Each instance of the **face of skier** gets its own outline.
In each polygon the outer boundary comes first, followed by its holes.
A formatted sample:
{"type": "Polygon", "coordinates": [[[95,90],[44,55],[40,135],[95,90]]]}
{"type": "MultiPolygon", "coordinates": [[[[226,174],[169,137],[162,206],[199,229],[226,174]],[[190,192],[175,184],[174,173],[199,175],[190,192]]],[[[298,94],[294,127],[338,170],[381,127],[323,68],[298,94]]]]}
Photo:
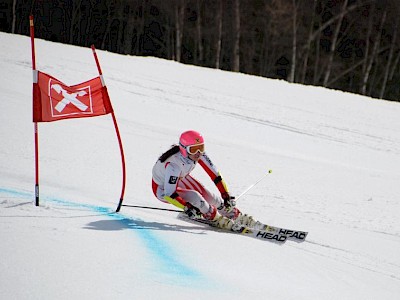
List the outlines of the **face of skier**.
{"type": "Polygon", "coordinates": [[[203,154],[205,150],[204,144],[198,144],[196,145],[192,145],[187,147],[186,150],[187,148],[188,157],[192,160],[197,162],[203,154]]]}
{"type": "Polygon", "coordinates": [[[192,160],[196,162],[199,160],[202,155],[202,153],[198,152],[194,153],[196,154],[188,154],[188,157],[192,160]]]}

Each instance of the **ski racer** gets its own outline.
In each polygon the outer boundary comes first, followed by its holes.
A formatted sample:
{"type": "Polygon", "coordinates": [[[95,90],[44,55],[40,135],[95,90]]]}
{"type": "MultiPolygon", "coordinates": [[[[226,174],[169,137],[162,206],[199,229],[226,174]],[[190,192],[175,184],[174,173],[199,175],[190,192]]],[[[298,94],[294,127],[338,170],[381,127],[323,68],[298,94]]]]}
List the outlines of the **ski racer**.
{"type": "Polygon", "coordinates": [[[230,194],[226,184],[217,168],[206,154],[204,140],[203,136],[199,132],[192,130],[181,133],[179,141],[179,145],[174,145],[159,157],[152,170],[152,189],[154,194],[160,201],[172,204],[177,207],[183,209],[188,216],[192,218],[204,218],[213,222],[217,227],[231,229],[235,222],[251,226],[255,223],[252,217],[241,213],[235,206],[236,204],[235,199],[230,194]],[[215,184],[220,194],[220,196],[214,194],[210,191],[190,174],[199,163],[215,184]]]}

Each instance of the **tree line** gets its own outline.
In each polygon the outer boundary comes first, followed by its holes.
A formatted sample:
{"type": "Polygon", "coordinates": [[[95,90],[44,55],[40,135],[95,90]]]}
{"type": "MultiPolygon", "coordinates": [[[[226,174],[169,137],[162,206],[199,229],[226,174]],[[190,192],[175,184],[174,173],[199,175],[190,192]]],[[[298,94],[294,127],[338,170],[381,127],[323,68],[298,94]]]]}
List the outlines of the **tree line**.
{"type": "Polygon", "coordinates": [[[189,64],[286,80],[292,82],[326,87],[396,101],[400,100],[399,73],[400,46],[399,29],[400,3],[396,0],[106,0],[55,0],[51,1],[29,0],[5,0],[0,6],[0,30],[29,36],[29,15],[33,14],[35,18],[35,37],[58,42],[88,47],[93,43],[97,48],[117,53],[142,56],[154,56],[189,64]]]}

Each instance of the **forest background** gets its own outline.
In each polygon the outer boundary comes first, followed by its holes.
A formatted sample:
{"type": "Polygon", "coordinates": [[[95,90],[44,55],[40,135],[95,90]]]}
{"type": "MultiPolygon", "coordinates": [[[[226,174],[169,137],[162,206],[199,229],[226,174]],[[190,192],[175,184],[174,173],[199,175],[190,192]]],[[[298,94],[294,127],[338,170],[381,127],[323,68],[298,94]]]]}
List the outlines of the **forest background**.
{"type": "Polygon", "coordinates": [[[35,18],[35,37],[67,44],[89,47],[92,43],[99,49],[122,54],[141,56],[153,56],[189,64],[285,80],[308,85],[322,86],[388,100],[400,101],[399,72],[400,46],[399,30],[400,2],[396,0],[110,0],[106,1],[92,0],[55,0],[51,1],[29,0],[1,0],[0,5],[0,31],[29,35],[29,15],[33,14],[35,18]]]}

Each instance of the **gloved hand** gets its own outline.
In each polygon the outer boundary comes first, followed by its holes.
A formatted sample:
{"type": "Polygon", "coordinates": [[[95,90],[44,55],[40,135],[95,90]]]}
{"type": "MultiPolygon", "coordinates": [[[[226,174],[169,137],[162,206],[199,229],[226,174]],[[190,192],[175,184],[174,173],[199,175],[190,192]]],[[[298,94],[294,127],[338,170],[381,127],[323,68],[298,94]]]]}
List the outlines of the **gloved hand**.
{"type": "Polygon", "coordinates": [[[229,193],[225,192],[226,193],[222,193],[221,196],[222,197],[224,201],[224,205],[227,210],[229,210],[235,207],[236,205],[235,197],[229,195],[229,193]]]}
{"type": "Polygon", "coordinates": [[[188,202],[184,208],[184,212],[191,218],[201,217],[201,213],[198,208],[195,207],[189,203],[188,202]]]}

